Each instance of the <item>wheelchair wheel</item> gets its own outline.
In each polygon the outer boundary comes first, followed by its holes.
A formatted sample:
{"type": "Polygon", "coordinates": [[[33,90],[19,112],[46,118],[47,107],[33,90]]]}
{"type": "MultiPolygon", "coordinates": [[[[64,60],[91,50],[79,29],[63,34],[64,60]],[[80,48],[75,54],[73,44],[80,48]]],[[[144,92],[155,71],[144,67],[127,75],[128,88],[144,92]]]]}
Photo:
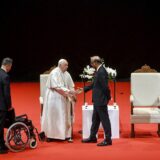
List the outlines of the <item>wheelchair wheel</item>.
{"type": "Polygon", "coordinates": [[[30,139],[29,144],[30,148],[34,149],[35,148],[37,147],[37,140],[35,138],[31,138],[33,139],[30,139]]]}
{"type": "Polygon", "coordinates": [[[14,152],[24,151],[23,150],[25,149],[29,142],[30,137],[30,133],[28,128],[27,125],[21,122],[17,122],[13,124],[9,127],[9,128],[6,135],[6,144],[9,149],[14,152]]]}

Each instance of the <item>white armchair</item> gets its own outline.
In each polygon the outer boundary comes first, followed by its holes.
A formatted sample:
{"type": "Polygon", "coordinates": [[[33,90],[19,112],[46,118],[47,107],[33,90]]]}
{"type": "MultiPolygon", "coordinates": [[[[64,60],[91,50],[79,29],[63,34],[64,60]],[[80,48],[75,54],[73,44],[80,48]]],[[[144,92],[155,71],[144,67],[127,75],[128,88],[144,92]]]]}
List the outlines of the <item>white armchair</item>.
{"type": "Polygon", "coordinates": [[[46,84],[48,77],[50,73],[56,66],[55,65],[53,66],[48,70],[46,71],[42,74],[40,74],[40,95],[39,100],[41,107],[41,114],[42,116],[43,106],[44,98],[46,90],[46,84]]]}
{"type": "Polygon", "coordinates": [[[49,74],[40,74],[40,95],[39,100],[41,107],[41,114],[42,116],[43,107],[43,103],[46,89],[46,84],[49,74]]]}
{"type": "Polygon", "coordinates": [[[153,123],[157,123],[158,125],[158,130],[157,132],[160,137],[160,134],[160,89],[160,73],[131,73],[131,93],[130,97],[131,107],[131,137],[135,137],[134,124],[153,123]]]}

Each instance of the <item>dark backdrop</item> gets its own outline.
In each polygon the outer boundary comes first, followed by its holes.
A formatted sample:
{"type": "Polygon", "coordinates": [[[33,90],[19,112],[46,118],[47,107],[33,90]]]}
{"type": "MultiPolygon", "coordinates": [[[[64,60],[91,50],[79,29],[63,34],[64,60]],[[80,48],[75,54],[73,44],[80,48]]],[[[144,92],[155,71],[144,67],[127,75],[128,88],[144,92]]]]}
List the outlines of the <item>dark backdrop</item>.
{"type": "Polygon", "coordinates": [[[52,65],[57,65],[57,61],[61,58],[66,58],[69,62],[69,71],[72,75],[75,81],[79,80],[79,75],[82,71],[84,66],[89,65],[89,57],[93,55],[98,55],[104,58],[106,65],[117,69],[118,75],[118,79],[128,79],[131,72],[145,64],[147,64],[159,71],[160,70],[159,41],[160,32],[159,15],[159,9],[155,2],[151,3],[147,3],[145,0],[137,2],[135,1],[128,1],[99,0],[95,1],[83,0],[80,1],[76,0],[71,2],[68,0],[18,0],[12,1],[6,0],[2,0],[0,13],[2,18],[1,22],[0,41],[0,59],[8,56],[14,59],[14,65],[11,74],[13,80],[18,81],[39,81],[39,74],[49,69],[52,65]]]}

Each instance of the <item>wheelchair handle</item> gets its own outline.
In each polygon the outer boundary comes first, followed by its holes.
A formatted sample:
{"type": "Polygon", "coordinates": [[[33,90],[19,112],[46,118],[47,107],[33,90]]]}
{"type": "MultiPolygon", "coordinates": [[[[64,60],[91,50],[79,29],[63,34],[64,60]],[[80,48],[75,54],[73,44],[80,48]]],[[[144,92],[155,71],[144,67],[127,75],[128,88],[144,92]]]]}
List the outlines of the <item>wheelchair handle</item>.
{"type": "Polygon", "coordinates": [[[27,120],[28,118],[29,117],[25,114],[18,116],[15,117],[17,118],[26,117],[27,120]]]}

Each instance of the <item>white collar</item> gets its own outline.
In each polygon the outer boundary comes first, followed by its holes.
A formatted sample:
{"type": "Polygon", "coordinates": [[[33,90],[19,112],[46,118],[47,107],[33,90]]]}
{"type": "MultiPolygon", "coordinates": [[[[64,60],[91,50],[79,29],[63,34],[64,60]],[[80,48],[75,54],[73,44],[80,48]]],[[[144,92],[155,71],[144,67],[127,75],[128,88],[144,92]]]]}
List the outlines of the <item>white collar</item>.
{"type": "Polygon", "coordinates": [[[98,72],[99,68],[103,65],[102,64],[98,66],[97,70],[98,72]]]}
{"type": "Polygon", "coordinates": [[[7,72],[6,68],[2,66],[1,69],[5,71],[7,74],[7,72]]]}

